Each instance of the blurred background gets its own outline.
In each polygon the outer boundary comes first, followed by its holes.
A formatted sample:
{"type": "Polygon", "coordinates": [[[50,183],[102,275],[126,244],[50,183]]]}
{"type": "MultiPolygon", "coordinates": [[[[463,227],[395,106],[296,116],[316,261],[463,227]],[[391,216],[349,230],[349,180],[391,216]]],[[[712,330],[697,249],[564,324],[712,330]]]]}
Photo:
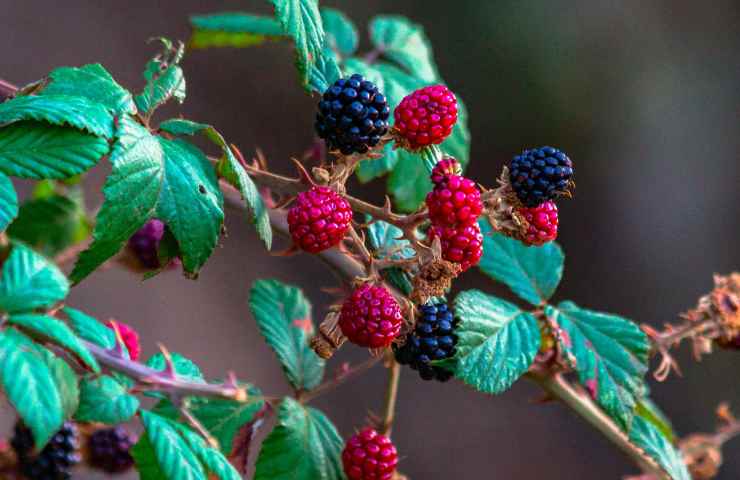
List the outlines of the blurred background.
{"type": "MultiPolygon", "coordinates": [[[[573,1],[365,0],[321,2],[344,10],[361,28],[376,13],[400,13],[424,25],[434,47],[438,65],[449,86],[468,103],[473,142],[469,176],[491,186],[502,165],[523,148],[549,144],[566,150],[577,165],[576,199],[560,202],[560,239],[567,255],[564,280],[556,296],[658,326],[694,305],[697,298],[712,288],[712,274],[740,268],[740,204],[737,189],[740,182],[740,3],[735,0],[573,1]]],[[[276,360],[259,335],[247,307],[247,292],[254,279],[272,277],[302,286],[314,305],[315,318],[321,318],[332,298],[320,289],[336,282],[317,259],[304,254],[287,259],[268,256],[238,210],[227,212],[228,234],[195,283],[171,271],[145,283],[123,270],[110,269],[96,273],[73,291],[69,303],[103,319],[115,317],[140,329],[146,355],[155,353],[157,341],[197,361],[208,376],[215,377],[230,369],[272,395],[288,392],[276,360]]],[[[591,478],[617,479],[636,470],[619,452],[572,414],[557,404],[536,404],[542,393],[533,385],[521,381],[509,392],[496,398],[479,394],[457,383],[426,383],[410,370],[403,372],[394,439],[402,455],[400,469],[414,480],[448,477],[557,480],[591,478]]],[[[268,13],[266,2],[256,0],[124,2],[69,0],[0,1],[0,77],[21,85],[40,78],[57,66],[102,62],[120,83],[136,91],[144,85],[141,70],[158,46],[145,41],[154,36],[188,39],[188,14],[235,10],[268,13]]],[[[248,153],[260,146],[274,169],[290,174],[289,156],[300,154],[311,141],[315,102],[297,86],[290,45],[274,42],[254,49],[191,51],[184,60],[189,96],[183,108],[165,112],[216,125],[227,139],[248,153]]],[[[714,429],[714,407],[725,399],[740,412],[739,353],[719,352],[695,364],[685,346],[679,355],[685,376],[652,385],[653,396],[673,420],[679,433],[714,429]]],[[[386,373],[378,368],[314,402],[331,416],[345,437],[361,426],[367,411],[381,408],[386,373]]],[[[476,287],[511,299],[509,292],[472,270],[456,283],[456,289],[476,287]]],[[[720,480],[740,478],[740,440],[729,445],[720,480]]],[[[357,361],[366,353],[348,346],[329,364],[329,372],[345,361],[357,361]]],[[[89,182],[92,202],[97,204],[106,166],[93,173],[89,182]]],[[[361,188],[375,202],[382,201],[382,180],[361,188]]],[[[1,434],[11,431],[12,413],[4,403],[0,417],[1,434]]],[[[101,478],[82,472],[77,479],[101,478]]]]}

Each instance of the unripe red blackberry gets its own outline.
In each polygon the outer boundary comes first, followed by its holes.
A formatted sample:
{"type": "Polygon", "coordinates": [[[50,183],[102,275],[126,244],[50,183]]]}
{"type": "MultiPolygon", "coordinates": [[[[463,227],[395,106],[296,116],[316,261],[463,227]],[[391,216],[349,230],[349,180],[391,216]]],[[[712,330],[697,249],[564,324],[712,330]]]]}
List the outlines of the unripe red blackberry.
{"type": "Polygon", "coordinates": [[[456,159],[452,157],[445,157],[437,163],[432,170],[430,178],[435,185],[443,181],[447,176],[454,175],[462,175],[462,167],[456,159]]]}
{"type": "Polygon", "coordinates": [[[329,150],[339,150],[342,154],[347,155],[354,153],[365,153],[380,142],[381,137],[387,133],[390,109],[385,98],[373,83],[364,79],[361,75],[355,74],[350,77],[337,80],[332,86],[327,89],[318,105],[318,111],[315,124],[315,128],[319,137],[325,140],[329,150]]]}
{"type": "Polygon", "coordinates": [[[476,223],[483,209],[480,191],[472,180],[458,175],[446,175],[437,183],[434,188],[426,197],[426,202],[429,212],[429,218],[434,226],[445,227],[462,227],[476,223]]]}
{"type": "Polygon", "coordinates": [[[349,480],[392,480],[398,461],[397,451],[390,439],[371,428],[366,428],[352,437],[348,440],[342,453],[342,460],[344,471],[349,480]]]}
{"type": "Polygon", "coordinates": [[[294,244],[301,249],[310,253],[317,253],[337,245],[343,238],[350,225],[353,215],[350,205],[344,198],[328,187],[322,186],[316,186],[307,191],[299,193],[293,206],[288,213],[288,220],[289,228],[294,244]]]}
{"type": "Polygon", "coordinates": [[[555,148],[546,146],[525,151],[512,159],[510,167],[510,181],[517,196],[524,206],[534,207],[546,201],[551,200],[568,192],[571,185],[573,173],[573,163],[565,153],[555,148]]]}
{"type": "Polygon", "coordinates": [[[67,480],[71,478],[71,468],[80,462],[81,458],[78,452],[78,433],[76,425],[72,422],[65,422],[61,429],[54,435],[43,449],[35,456],[32,451],[34,442],[30,430],[19,422],[16,424],[14,438],[10,441],[17,454],[21,473],[29,480],[67,480]]]}
{"type": "Polygon", "coordinates": [[[88,441],[88,447],[90,455],[90,463],[94,467],[109,473],[120,473],[125,471],[132,467],[134,462],[130,452],[131,447],[135,444],[135,439],[131,433],[127,431],[125,427],[120,425],[112,428],[106,428],[95,431],[90,437],[88,441]]]}
{"type": "MultiPolygon", "coordinates": [[[[121,322],[115,321],[117,328],[128,351],[131,359],[135,361],[139,358],[141,350],[138,332],[131,326],[121,322]]],[[[105,323],[107,327],[113,330],[113,324],[114,320],[110,320],[105,323]]]]}
{"type": "Polygon", "coordinates": [[[463,272],[478,263],[483,253],[483,238],[478,223],[459,228],[432,226],[429,231],[430,241],[439,237],[441,242],[442,257],[447,260],[461,265],[463,272]]]}
{"type": "Polygon", "coordinates": [[[159,244],[165,232],[165,225],[161,220],[155,219],[151,219],[132,236],[130,238],[128,242],[128,247],[134,254],[143,267],[150,269],[156,269],[161,267],[158,252],[159,244]]]}
{"type": "Polygon", "coordinates": [[[425,87],[415,91],[404,98],[394,111],[394,129],[404,140],[406,144],[401,145],[411,150],[419,149],[432,144],[438,144],[445,140],[451,133],[457,120],[458,111],[457,102],[454,94],[444,84],[425,87]]]}
{"type": "Polygon", "coordinates": [[[557,207],[553,201],[547,201],[535,207],[522,207],[517,210],[524,218],[528,222],[529,226],[526,234],[522,240],[526,245],[539,246],[556,239],[558,231],[558,211],[557,207]]]}
{"type": "Polygon", "coordinates": [[[351,342],[363,347],[372,348],[388,347],[399,334],[403,319],[401,309],[397,301],[384,286],[365,283],[355,289],[343,304],[338,322],[342,332],[351,342]]]}

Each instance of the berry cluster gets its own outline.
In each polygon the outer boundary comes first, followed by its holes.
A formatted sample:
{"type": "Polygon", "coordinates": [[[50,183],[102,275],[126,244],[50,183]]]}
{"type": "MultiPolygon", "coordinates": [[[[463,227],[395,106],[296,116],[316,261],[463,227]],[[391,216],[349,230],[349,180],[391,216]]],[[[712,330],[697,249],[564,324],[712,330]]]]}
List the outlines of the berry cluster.
{"type": "Polygon", "coordinates": [[[36,480],[67,480],[71,478],[71,468],[80,462],[81,458],[78,452],[78,433],[76,425],[71,422],[65,422],[61,429],[54,435],[43,449],[37,454],[33,454],[34,441],[32,433],[26,426],[19,422],[15,426],[14,436],[11,440],[11,444],[17,455],[21,472],[26,478],[36,480]]]}
{"type": "Polygon", "coordinates": [[[131,448],[135,442],[135,439],[131,433],[127,431],[125,427],[119,425],[115,427],[101,429],[94,432],[90,437],[88,441],[88,446],[90,457],[90,464],[94,467],[109,473],[121,473],[133,466],[133,459],[130,453],[131,448]]]}
{"type": "Polygon", "coordinates": [[[457,102],[454,94],[444,85],[434,85],[419,89],[406,96],[394,110],[394,130],[403,140],[406,145],[402,145],[411,150],[417,150],[432,144],[439,144],[450,135],[457,120],[458,111],[457,102]]]}
{"type": "Polygon", "coordinates": [[[538,148],[527,150],[512,159],[510,167],[510,181],[517,198],[522,204],[517,208],[517,212],[527,221],[526,231],[522,232],[520,239],[527,245],[540,246],[557,238],[558,220],[558,210],[553,200],[560,196],[567,195],[572,184],[573,170],[573,163],[565,153],[555,148],[546,146],[538,148]]]}
{"type": "Polygon", "coordinates": [[[353,212],[348,202],[340,195],[328,187],[322,186],[315,186],[309,190],[298,194],[293,207],[289,210],[288,217],[289,230],[295,245],[305,251],[312,253],[317,253],[337,245],[342,240],[350,225],[353,217],[353,212]]]}
{"type": "Polygon", "coordinates": [[[483,209],[480,191],[473,181],[460,175],[461,168],[458,162],[451,158],[446,158],[437,163],[430,176],[435,188],[426,196],[426,203],[432,225],[429,231],[429,240],[440,239],[443,259],[460,264],[463,271],[478,263],[482,255],[483,239],[477,221],[483,209]]]}
{"type": "Polygon", "coordinates": [[[421,316],[417,321],[414,331],[407,336],[405,344],[399,347],[394,345],[395,358],[401,365],[409,365],[412,369],[417,370],[423,380],[431,380],[435,379],[442,382],[449,380],[453,374],[449,371],[440,367],[431,365],[431,361],[450,358],[455,355],[455,347],[457,343],[457,337],[453,332],[459,321],[453,317],[453,314],[446,303],[436,303],[429,305],[424,305],[419,308],[421,316]]]}
{"type": "Polygon", "coordinates": [[[366,428],[352,437],[348,440],[342,453],[342,460],[344,471],[349,480],[392,480],[398,461],[398,454],[390,439],[371,428],[366,428]]]}
{"type": "Polygon", "coordinates": [[[337,80],[324,94],[318,105],[318,113],[316,118],[315,127],[318,136],[326,141],[329,150],[338,150],[344,155],[349,155],[355,153],[365,153],[380,142],[381,137],[387,133],[390,109],[384,96],[372,82],[365,80],[360,74],[355,74],[350,77],[337,80]]]}
{"type": "Polygon", "coordinates": [[[391,293],[384,286],[365,283],[355,289],[345,301],[340,312],[339,325],[343,334],[347,337],[349,341],[363,347],[372,348],[379,348],[388,347],[399,334],[403,318],[400,306],[391,293]]]}

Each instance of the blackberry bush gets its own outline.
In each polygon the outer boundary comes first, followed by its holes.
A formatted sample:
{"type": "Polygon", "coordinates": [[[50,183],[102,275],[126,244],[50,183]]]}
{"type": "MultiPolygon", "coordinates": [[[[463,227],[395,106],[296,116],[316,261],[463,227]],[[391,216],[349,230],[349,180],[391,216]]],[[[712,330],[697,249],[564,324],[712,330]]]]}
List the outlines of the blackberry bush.
{"type": "MultiPolygon", "coordinates": [[[[292,42],[299,87],[320,98],[314,128],[321,139],[293,157],[298,176],[277,174],[261,151],[249,160],[213,126],[181,117],[160,120],[159,106],[187,99],[183,45],[160,37],[160,50],[144,65],[145,86],[135,93],[120,85],[101,64],[59,68],[20,89],[0,79],[0,342],[0,389],[20,419],[9,442],[0,438],[0,478],[70,479],[81,442],[85,465],[113,475],[134,465],[142,479],[241,479],[252,464],[258,480],[401,480],[419,464],[410,445],[401,447],[408,459],[401,464],[392,437],[397,415],[414,415],[413,409],[396,409],[402,364],[416,370],[423,380],[457,380],[482,394],[501,395],[521,378],[533,382],[592,426],[634,462],[644,479],[691,480],[690,472],[708,479],[719,471],[724,443],[740,432],[740,423],[725,405],[718,410],[718,431],[679,438],[650,395],[646,377],[655,356],[655,378],[662,381],[679,365],[671,350],[689,340],[697,357],[717,347],[737,348],[740,335],[740,273],[715,277],[714,289],[663,331],[553,297],[564,272],[564,251],[554,242],[560,222],[556,201],[572,192],[573,161],[552,146],[526,150],[506,167],[488,152],[483,160],[501,169],[495,180],[463,177],[463,169],[471,160],[467,113],[463,100],[446,88],[423,28],[400,16],[380,16],[370,19],[369,52],[358,53],[357,30],[346,15],[312,0],[271,0],[273,17],[236,13],[193,16],[189,51],[213,47],[257,45],[268,39],[292,42]],[[115,320],[101,321],[80,309],[89,276],[105,266],[132,265],[152,286],[167,263],[177,260],[186,279],[196,279],[225,234],[225,213],[240,209],[267,250],[282,248],[281,258],[298,253],[314,254],[337,274],[336,285],[316,284],[333,300],[314,309],[302,289],[271,278],[256,281],[249,291],[249,309],[263,338],[283,369],[288,394],[265,391],[230,372],[207,378],[195,362],[115,320]],[[351,433],[310,402],[379,365],[388,375],[382,404],[369,415],[367,428],[343,441],[351,433]],[[389,198],[381,205],[356,197],[354,177],[364,182],[386,175],[389,198]],[[360,362],[334,364],[331,357],[349,341],[360,362]],[[465,289],[475,278],[499,281],[506,289],[465,289]],[[20,202],[14,181],[36,182],[20,202]],[[141,433],[136,441],[122,425],[130,423],[141,433]],[[107,164],[89,182],[87,173],[100,163],[107,164]],[[69,297],[72,285],[82,294],[69,297]]],[[[489,116],[477,121],[497,123],[498,109],[476,105],[489,116]]],[[[312,132],[278,132],[275,139],[312,137],[312,132]]],[[[314,112],[282,111],[278,115],[313,119],[314,112]]],[[[252,246],[240,250],[240,258],[257,254],[252,246]]],[[[437,459],[429,457],[426,472],[435,472],[437,459]]],[[[359,424],[367,412],[351,408],[359,424]]]]}

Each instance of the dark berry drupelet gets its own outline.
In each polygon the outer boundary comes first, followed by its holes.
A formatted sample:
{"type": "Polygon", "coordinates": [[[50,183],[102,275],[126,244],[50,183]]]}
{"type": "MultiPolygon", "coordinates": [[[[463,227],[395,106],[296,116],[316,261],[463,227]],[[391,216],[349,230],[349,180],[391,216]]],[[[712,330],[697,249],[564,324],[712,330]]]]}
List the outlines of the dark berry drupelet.
{"type": "Polygon", "coordinates": [[[510,180],[513,188],[519,200],[527,207],[534,207],[546,201],[551,200],[568,192],[573,176],[573,163],[565,153],[555,148],[547,146],[528,150],[512,159],[510,167],[510,180]]]}
{"type": "Polygon", "coordinates": [[[36,480],[67,480],[71,478],[71,470],[81,459],[78,450],[78,433],[76,425],[71,422],[66,422],[60,430],[55,434],[44,448],[37,455],[33,455],[33,439],[31,431],[19,422],[16,426],[14,438],[10,441],[18,457],[20,469],[25,478],[36,480]]]}
{"type": "Polygon", "coordinates": [[[449,380],[452,376],[452,372],[437,366],[433,366],[429,363],[434,360],[442,360],[454,356],[458,337],[453,333],[459,321],[453,317],[453,314],[445,302],[429,305],[420,306],[420,317],[413,332],[408,335],[403,346],[394,346],[395,359],[402,365],[408,365],[413,369],[418,371],[422,379],[427,380],[435,379],[442,382],[449,380]]]}
{"type": "Polygon", "coordinates": [[[332,86],[327,89],[318,105],[318,111],[315,124],[315,128],[319,137],[325,140],[329,150],[338,150],[345,155],[356,153],[366,153],[371,148],[378,144],[382,136],[387,133],[390,110],[385,97],[372,82],[365,80],[360,74],[355,74],[350,77],[337,80],[332,86]]]}
{"type": "Polygon", "coordinates": [[[133,235],[130,238],[128,242],[128,248],[132,251],[143,267],[151,269],[156,269],[161,267],[158,253],[159,244],[165,233],[165,224],[161,221],[157,219],[151,219],[133,235]]]}
{"type": "Polygon", "coordinates": [[[88,445],[90,456],[90,463],[94,467],[109,473],[119,473],[125,471],[133,466],[133,459],[130,453],[131,448],[135,442],[133,435],[124,427],[120,425],[112,428],[106,428],[98,430],[91,435],[88,441],[88,445]]]}

